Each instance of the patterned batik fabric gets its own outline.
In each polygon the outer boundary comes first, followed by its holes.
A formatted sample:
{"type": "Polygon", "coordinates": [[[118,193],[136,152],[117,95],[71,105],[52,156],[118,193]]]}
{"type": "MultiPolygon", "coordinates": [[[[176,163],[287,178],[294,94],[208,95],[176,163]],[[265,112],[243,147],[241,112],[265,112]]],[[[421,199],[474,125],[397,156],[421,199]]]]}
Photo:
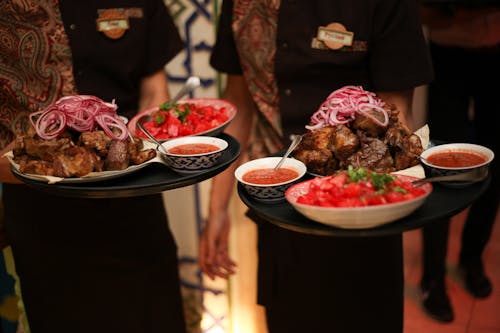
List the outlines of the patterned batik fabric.
{"type": "Polygon", "coordinates": [[[27,125],[27,117],[30,113],[44,108],[62,96],[76,94],[72,67],[71,52],[68,38],[65,32],[57,0],[1,0],[0,6],[0,80],[2,87],[0,91],[0,148],[4,147],[18,134],[22,133],[27,125]]]}
{"type": "Polygon", "coordinates": [[[253,99],[257,106],[259,113],[250,141],[249,154],[251,158],[268,155],[282,149],[282,140],[281,117],[279,111],[279,100],[278,89],[274,74],[274,68],[276,49],[276,37],[279,0],[235,0],[234,3],[232,28],[236,45],[238,52],[243,73],[253,99]]]}

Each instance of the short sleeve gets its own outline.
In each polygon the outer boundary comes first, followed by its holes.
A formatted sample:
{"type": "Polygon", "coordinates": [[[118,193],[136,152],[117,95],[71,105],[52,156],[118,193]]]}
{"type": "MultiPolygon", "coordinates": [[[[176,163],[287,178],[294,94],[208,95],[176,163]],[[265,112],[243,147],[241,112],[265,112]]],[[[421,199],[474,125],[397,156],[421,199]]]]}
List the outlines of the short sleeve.
{"type": "Polygon", "coordinates": [[[183,49],[184,45],[172,18],[167,8],[162,0],[151,0],[148,9],[147,16],[149,41],[148,42],[148,55],[146,71],[146,75],[152,74],[162,68],[183,49]]]}
{"type": "Polygon", "coordinates": [[[218,71],[230,74],[242,74],[242,71],[232,29],[232,22],[233,0],[224,0],[222,6],[221,14],[220,14],[217,32],[216,42],[211,54],[210,61],[211,66],[218,71]]]}
{"type": "Polygon", "coordinates": [[[375,90],[383,91],[407,89],[429,83],[433,78],[432,66],[428,46],[425,41],[417,7],[417,0],[383,0],[378,2],[375,10],[372,39],[370,43],[370,74],[375,90]]]}

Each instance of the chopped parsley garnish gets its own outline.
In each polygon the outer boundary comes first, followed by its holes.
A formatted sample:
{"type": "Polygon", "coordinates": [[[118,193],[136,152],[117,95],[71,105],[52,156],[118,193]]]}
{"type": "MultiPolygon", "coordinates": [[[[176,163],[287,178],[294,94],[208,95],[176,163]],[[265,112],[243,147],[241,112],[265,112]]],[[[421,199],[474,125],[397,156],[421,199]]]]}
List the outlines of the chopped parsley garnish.
{"type": "Polygon", "coordinates": [[[156,125],[160,125],[164,123],[165,119],[165,117],[160,113],[156,113],[155,117],[154,118],[155,123],[156,125]]]}
{"type": "Polygon", "coordinates": [[[165,103],[160,104],[159,109],[165,111],[173,110],[173,114],[183,123],[186,123],[186,117],[191,113],[190,109],[189,104],[173,104],[169,102],[165,102],[165,103]]]}
{"type": "Polygon", "coordinates": [[[374,186],[376,190],[384,188],[386,185],[391,183],[394,181],[395,177],[388,174],[383,174],[371,173],[370,175],[371,181],[374,186]]]}
{"type": "Polygon", "coordinates": [[[348,168],[347,173],[349,177],[350,182],[357,182],[361,180],[366,180],[367,178],[367,173],[366,169],[362,168],[356,169],[351,165],[349,165],[348,168]]]}

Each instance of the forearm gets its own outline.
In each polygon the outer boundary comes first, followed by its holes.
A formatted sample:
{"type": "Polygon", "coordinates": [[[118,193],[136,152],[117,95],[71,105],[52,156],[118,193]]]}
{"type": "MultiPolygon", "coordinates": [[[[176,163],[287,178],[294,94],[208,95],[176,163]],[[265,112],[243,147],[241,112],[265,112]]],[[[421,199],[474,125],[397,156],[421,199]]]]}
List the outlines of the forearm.
{"type": "Polygon", "coordinates": [[[400,113],[399,114],[399,120],[404,124],[411,130],[414,130],[414,125],[412,112],[412,108],[413,94],[414,90],[412,89],[403,91],[383,92],[377,92],[376,94],[387,103],[395,104],[400,113]]]}
{"type": "Polygon", "coordinates": [[[1,150],[0,155],[0,183],[21,183],[21,181],[14,176],[10,169],[10,164],[9,160],[5,157],[4,156],[5,153],[12,150],[14,146],[14,142],[11,142],[5,149],[1,150]]]}
{"type": "MultiPolygon", "coordinates": [[[[241,76],[229,76],[228,81],[228,87],[224,93],[223,98],[234,104],[238,110],[236,115],[224,132],[234,137],[240,144],[243,153],[248,144],[255,107],[253,102],[248,92],[245,82],[241,76]]],[[[235,185],[234,172],[241,162],[243,156],[240,156],[238,160],[227,168],[224,172],[213,178],[210,197],[209,213],[214,214],[226,210],[235,185]]]]}
{"type": "Polygon", "coordinates": [[[168,80],[164,69],[162,69],[149,76],[142,79],[141,82],[140,94],[139,107],[139,111],[141,111],[158,105],[168,100],[169,100],[168,80]]]}

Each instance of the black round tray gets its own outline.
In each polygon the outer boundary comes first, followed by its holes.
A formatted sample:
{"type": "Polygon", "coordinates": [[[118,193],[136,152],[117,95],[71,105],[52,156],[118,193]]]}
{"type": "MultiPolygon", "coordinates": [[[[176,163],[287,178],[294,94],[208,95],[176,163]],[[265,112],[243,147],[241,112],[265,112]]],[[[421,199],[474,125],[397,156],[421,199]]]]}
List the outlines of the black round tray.
{"type": "Polygon", "coordinates": [[[410,215],[404,218],[394,222],[373,228],[365,229],[348,229],[338,228],[322,224],[311,220],[305,217],[298,212],[286,201],[279,203],[268,204],[257,201],[250,197],[242,185],[238,183],[238,193],[242,201],[248,206],[250,210],[248,214],[251,218],[254,213],[256,216],[285,229],[307,234],[342,237],[359,237],[392,235],[419,228],[430,222],[441,219],[450,217],[458,213],[467,207],[472,203],[485,191],[491,180],[491,175],[485,181],[461,188],[451,188],[443,186],[439,184],[433,184],[433,191],[426,200],[423,205],[410,215]]]}
{"type": "Polygon", "coordinates": [[[90,183],[58,184],[50,184],[25,178],[21,174],[15,173],[16,178],[17,177],[29,186],[46,192],[52,194],[70,197],[95,198],[111,198],[139,196],[154,194],[194,184],[211,178],[223,171],[232,163],[237,159],[240,153],[240,145],[237,140],[227,134],[222,133],[219,137],[227,141],[229,145],[217,164],[213,167],[202,172],[193,174],[183,175],[176,173],[163,164],[159,163],[153,163],[133,173],[121,177],[108,180],[90,183]]]}

